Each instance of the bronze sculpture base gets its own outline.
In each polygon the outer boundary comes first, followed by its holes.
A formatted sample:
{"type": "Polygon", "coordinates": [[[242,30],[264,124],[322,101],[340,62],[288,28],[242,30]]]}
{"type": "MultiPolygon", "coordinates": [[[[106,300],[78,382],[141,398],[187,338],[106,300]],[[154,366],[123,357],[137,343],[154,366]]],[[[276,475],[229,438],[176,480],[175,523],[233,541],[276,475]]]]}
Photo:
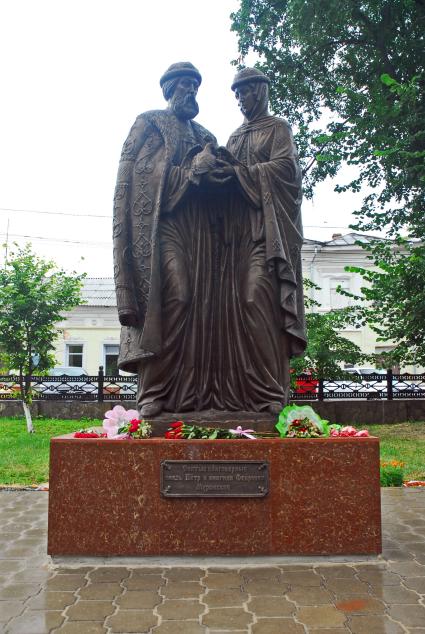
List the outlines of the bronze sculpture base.
{"type": "Polygon", "coordinates": [[[204,410],[199,412],[189,412],[179,413],[163,412],[159,415],[151,419],[147,418],[146,420],[151,423],[154,437],[163,437],[171,422],[178,421],[182,421],[187,424],[192,424],[204,427],[234,428],[240,425],[245,429],[249,428],[262,433],[271,433],[276,431],[275,427],[278,417],[265,412],[256,412],[204,410]]]}

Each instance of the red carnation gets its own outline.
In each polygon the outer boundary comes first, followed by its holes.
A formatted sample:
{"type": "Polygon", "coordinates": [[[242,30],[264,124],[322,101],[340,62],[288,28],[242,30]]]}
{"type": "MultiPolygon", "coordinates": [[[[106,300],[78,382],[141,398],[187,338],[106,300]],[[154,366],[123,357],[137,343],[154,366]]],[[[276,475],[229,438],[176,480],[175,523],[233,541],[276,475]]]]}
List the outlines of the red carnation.
{"type": "Polygon", "coordinates": [[[141,421],[137,419],[132,419],[130,422],[129,432],[130,434],[133,433],[137,431],[141,423],[141,421]]]}
{"type": "Polygon", "coordinates": [[[99,434],[98,434],[94,432],[78,432],[74,433],[74,438],[98,438],[100,437],[99,434]]]}
{"type": "Polygon", "coordinates": [[[170,439],[176,439],[183,438],[183,431],[184,423],[181,421],[176,421],[178,422],[171,423],[170,426],[165,434],[165,438],[170,439]]]}

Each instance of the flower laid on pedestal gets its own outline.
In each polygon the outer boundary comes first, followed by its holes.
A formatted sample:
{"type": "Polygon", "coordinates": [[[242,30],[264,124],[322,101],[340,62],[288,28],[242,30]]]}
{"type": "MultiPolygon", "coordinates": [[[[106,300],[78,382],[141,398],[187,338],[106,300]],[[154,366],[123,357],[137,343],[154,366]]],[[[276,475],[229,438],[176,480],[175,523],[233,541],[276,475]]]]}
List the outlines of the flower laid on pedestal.
{"type": "Polygon", "coordinates": [[[337,424],[330,424],[328,420],[321,419],[319,415],[309,406],[305,406],[289,405],[283,409],[279,416],[278,422],[276,425],[281,437],[289,438],[348,437],[368,437],[370,433],[366,430],[357,431],[353,426],[343,427],[337,424]]]}
{"type": "Polygon", "coordinates": [[[253,429],[248,429],[244,430],[240,425],[235,429],[230,429],[228,430],[219,428],[203,427],[195,425],[188,425],[181,421],[177,421],[172,423],[165,434],[165,438],[170,439],[207,439],[211,440],[218,439],[228,439],[243,438],[256,439],[256,436],[252,435],[253,429]]]}
{"type": "Polygon", "coordinates": [[[309,406],[302,406],[290,405],[281,410],[276,428],[279,432],[281,437],[294,438],[309,438],[329,436],[329,425],[328,421],[321,419],[319,415],[309,406]]]}
{"type": "Polygon", "coordinates": [[[368,437],[370,433],[366,430],[356,430],[356,428],[349,426],[342,427],[335,425],[331,426],[330,435],[332,437],[368,437]]]}
{"type": "Polygon", "coordinates": [[[116,405],[113,409],[106,412],[104,421],[103,422],[103,427],[106,432],[108,438],[123,438],[128,437],[130,426],[132,420],[138,420],[138,414],[137,410],[126,410],[122,405],[116,405]]]}
{"type": "Polygon", "coordinates": [[[98,432],[92,429],[79,431],[74,434],[74,438],[96,438],[119,439],[142,438],[147,438],[151,435],[152,431],[151,425],[147,422],[138,418],[138,412],[135,410],[126,410],[120,405],[116,405],[113,409],[106,412],[103,424],[104,432],[98,432]]]}
{"type": "Polygon", "coordinates": [[[245,437],[250,439],[254,439],[257,438],[251,434],[255,431],[252,429],[248,429],[244,430],[240,425],[234,429],[229,429],[230,433],[236,436],[245,437]]]}
{"type": "MultiPolygon", "coordinates": [[[[276,427],[281,438],[301,438],[368,437],[370,433],[366,430],[357,431],[354,427],[331,424],[322,418],[309,406],[289,405],[282,410],[276,427]]],[[[74,438],[140,439],[150,438],[152,431],[152,427],[148,422],[138,418],[138,412],[134,410],[126,410],[120,405],[116,405],[113,409],[106,412],[102,432],[94,429],[82,429],[74,434],[74,438]]],[[[245,429],[240,425],[231,429],[226,429],[185,424],[182,420],[171,423],[165,435],[166,439],[246,439],[269,438],[276,434],[257,432],[252,429],[245,429]]]]}
{"type": "Polygon", "coordinates": [[[107,437],[106,433],[100,433],[92,429],[82,429],[79,431],[74,433],[74,438],[105,438],[107,437]]]}

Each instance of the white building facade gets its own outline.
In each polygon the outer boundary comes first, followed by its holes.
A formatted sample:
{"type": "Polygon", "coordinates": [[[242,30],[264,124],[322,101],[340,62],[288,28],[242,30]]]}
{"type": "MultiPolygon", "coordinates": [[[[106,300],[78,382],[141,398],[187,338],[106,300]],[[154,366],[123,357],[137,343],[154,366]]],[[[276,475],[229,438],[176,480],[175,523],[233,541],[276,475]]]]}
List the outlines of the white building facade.
{"type": "Polygon", "coordinates": [[[56,342],[56,362],[58,366],[76,366],[84,368],[89,375],[96,375],[101,364],[104,368],[105,374],[112,375],[117,375],[117,360],[119,347],[120,325],[117,316],[114,282],[112,278],[85,278],[82,296],[84,303],[66,314],[64,321],[57,325],[62,332],[56,342]]]}
{"type": "MultiPolygon", "coordinates": [[[[353,300],[337,292],[338,286],[355,295],[361,295],[361,287],[365,284],[363,278],[358,274],[345,271],[346,266],[354,266],[364,268],[371,268],[372,264],[367,257],[367,252],[357,243],[371,240],[368,236],[356,233],[342,234],[333,234],[331,241],[323,242],[305,239],[302,251],[303,276],[309,279],[320,288],[320,290],[310,289],[310,297],[318,302],[320,306],[311,309],[318,312],[326,312],[330,310],[350,306],[353,300]]],[[[390,342],[378,342],[375,334],[368,326],[357,328],[349,326],[340,333],[358,345],[364,353],[378,354],[389,351],[394,347],[390,342]]]]}

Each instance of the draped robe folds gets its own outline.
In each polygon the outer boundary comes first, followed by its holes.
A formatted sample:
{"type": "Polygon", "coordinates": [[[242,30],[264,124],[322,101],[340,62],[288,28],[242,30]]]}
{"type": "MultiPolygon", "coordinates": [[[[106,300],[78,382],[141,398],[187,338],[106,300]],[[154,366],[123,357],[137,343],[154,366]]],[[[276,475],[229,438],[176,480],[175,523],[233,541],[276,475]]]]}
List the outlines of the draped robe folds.
{"type": "Polygon", "coordinates": [[[129,318],[138,320],[136,324],[122,326],[118,365],[121,369],[139,373],[138,406],[160,400],[167,410],[197,409],[210,406],[211,342],[210,336],[212,313],[211,268],[213,209],[209,195],[200,188],[200,176],[191,166],[193,156],[209,142],[217,145],[214,136],[195,122],[178,120],[170,111],[151,111],[138,117],[124,145],[118,175],[114,205],[114,246],[115,280],[118,310],[122,324],[129,318]]]}
{"type": "Polygon", "coordinates": [[[224,215],[219,308],[222,318],[219,322],[220,356],[218,375],[220,386],[221,404],[224,409],[258,411],[266,409],[270,403],[283,403],[287,401],[289,386],[289,358],[303,353],[306,345],[301,263],[302,230],[301,217],[301,174],[290,128],[283,120],[268,115],[243,125],[230,137],[227,147],[236,160],[234,165],[237,183],[227,200],[228,209],[224,215]]]}

